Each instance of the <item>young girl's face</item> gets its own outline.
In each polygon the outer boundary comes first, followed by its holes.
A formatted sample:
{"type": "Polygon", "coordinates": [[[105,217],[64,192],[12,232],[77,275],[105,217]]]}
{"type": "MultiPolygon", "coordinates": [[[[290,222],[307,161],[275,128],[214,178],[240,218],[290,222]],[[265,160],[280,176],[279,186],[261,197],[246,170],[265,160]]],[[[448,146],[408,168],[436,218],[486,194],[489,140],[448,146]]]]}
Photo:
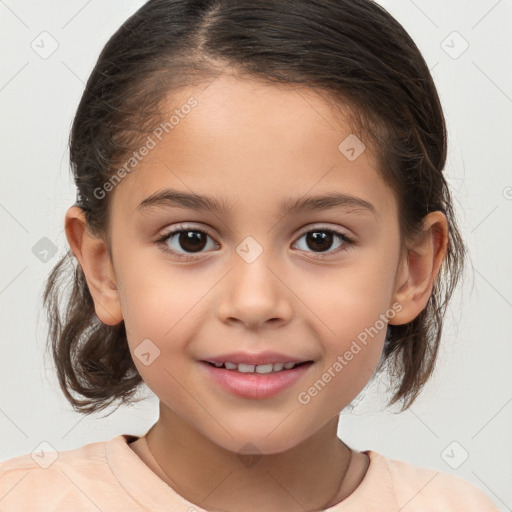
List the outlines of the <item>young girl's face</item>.
{"type": "Polygon", "coordinates": [[[381,319],[396,309],[395,291],[400,287],[398,211],[394,195],[379,176],[368,141],[354,139],[345,120],[333,112],[327,102],[307,89],[269,85],[223,75],[204,89],[191,87],[169,97],[169,118],[178,110],[172,129],[160,139],[151,135],[156,145],[112,191],[110,229],[117,293],[134,361],[144,381],[159,398],[168,418],[176,416],[217,444],[235,452],[250,441],[262,454],[283,451],[310,437],[335,416],[365,387],[379,360],[387,330],[381,319]],[[222,360],[227,353],[260,354],[271,350],[290,361],[309,361],[283,389],[258,395],[249,381],[241,396],[214,378],[229,370],[215,368],[204,361],[222,360]],[[188,195],[207,196],[225,209],[198,208],[199,201],[164,201],[140,206],[148,197],[166,190],[188,195]],[[372,206],[317,201],[314,208],[283,212],[284,207],[310,198],[336,194],[355,197],[372,206]],[[187,231],[159,244],[157,240],[179,226],[187,231]],[[352,243],[328,230],[345,235],[352,243]]]}

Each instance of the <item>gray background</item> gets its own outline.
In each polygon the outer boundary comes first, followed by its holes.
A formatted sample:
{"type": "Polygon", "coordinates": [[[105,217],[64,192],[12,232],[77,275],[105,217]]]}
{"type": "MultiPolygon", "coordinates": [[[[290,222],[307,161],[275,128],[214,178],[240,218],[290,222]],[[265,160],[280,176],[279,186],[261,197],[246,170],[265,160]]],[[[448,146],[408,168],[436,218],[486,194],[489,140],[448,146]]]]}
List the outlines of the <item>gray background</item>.
{"type": "MultiPolygon", "coordinates": [[[[373,449],[387,456],[460,476],[485,491],[502,511],[512,510],[512,373],[508,370],[512,361],[512,281],[511,274],[512,248],[512,67],[512,4],[511,0],[453,1],[400,0],[379,2],[394,15],[416,41],[434,75],[447,120],[449,139],[447,173],[463,233],[471,254],[464,282],[459,288],[448,311],[437,371],[411,409],[401,414],[385,409],[384,384],[379,379],[341,415],[339,435],[355,449],[373,449]]],[[[0,1],[0,42],[3,49],[0,71],[1,141],[0,229],[2,238],[0,281],[1,348],[0,371],[0,460],[31,452],[43,442],[63,451],[126,433],[141,435],[157,420],[157,399],[146,387],[142,394],[149,398],[139,405],[120,409],[107,418],[87,417],[74,413],[60,391],[50,360],[43,357],[47,324],[40,302],[44,282],[53,265],[68,247],[63,229],[64,212],[76,199],[71,181],[66,146],[71,122],[86,81],[106,40],[144,1],[111,0],[107,2],[78,0],[34,2],[36,1],[0,1]],[[55,253],[43,251],[55,246],[55,253]]]]}

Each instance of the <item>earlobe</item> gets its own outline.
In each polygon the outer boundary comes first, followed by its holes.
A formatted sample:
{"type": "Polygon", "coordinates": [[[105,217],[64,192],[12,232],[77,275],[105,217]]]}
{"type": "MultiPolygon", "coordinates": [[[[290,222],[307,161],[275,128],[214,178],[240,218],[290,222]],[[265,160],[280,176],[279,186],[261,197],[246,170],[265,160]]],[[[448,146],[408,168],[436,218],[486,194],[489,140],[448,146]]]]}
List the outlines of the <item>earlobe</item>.
{"type": "Polygon", "coordinates": [[[68,209],[65,219],[65,231],[68,242],[84,273],[90,293],[94,301],[96,314],[102,323],[109,325],[116,325],[123,320],[114,270],[107,247],[104,241],[92,235],[87,225],[84,211],[75,205],[68,209]]]}
{"type": "Polygon", "coordinates": [[[408,323],[415,319],[426,306],[431,295],[435,281],[448,248],[448,225],[445,215],[438,210],[427,215],[424,220],[423,231],[408,247],[408,251],[397,275],[395,292],[392,303],[397,302],[401,304],[402,308],[389,323],[399,325],[408,323]]]}

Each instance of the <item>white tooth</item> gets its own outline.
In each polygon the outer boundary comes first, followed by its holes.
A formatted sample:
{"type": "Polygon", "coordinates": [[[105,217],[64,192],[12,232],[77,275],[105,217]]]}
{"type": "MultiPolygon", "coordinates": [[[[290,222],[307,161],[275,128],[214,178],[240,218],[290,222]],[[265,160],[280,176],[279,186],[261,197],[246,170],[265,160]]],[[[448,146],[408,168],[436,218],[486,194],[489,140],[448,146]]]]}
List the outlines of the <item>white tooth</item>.
{"type": "Polygon", "coordinates": [[[238,365],[230,362],[225,362],[224,364],[227,370],[228,369],[236,369],[238,365]]]}
{"type": "Polygon", "coordinates": [[[249,373],[253,373],[255,368],[255,365],[243,364],[242,363],[238,365],[238,371],[240,372],[249,373]]]}
{"type": "Polygon", "coordinates": [[[214,365],[219,368],[219,367],[223,366],[223,363],[221,362],[215,362],[214,365]]]}
{"type": "Polygon", "coordinates": [[[273,365],[271,364],[268,364],[264,365],[257,365],[256,368],[256,372],[259,373],[268,373],[272,372],[273,369],[273,365]]]}
{"type": "Polygon", "coordinates": [[[285,369],[290,369],[294,367],[296,363],[290,362],[288,363],[284,363],[284,365],[283,365],[285,369]]]}
{"type": "Polygon", "coordinates": [[[284,366],[283,363],[276,363],[274,364],[273,365],[273,371],[278,371],[282,370],[284,366]]]}

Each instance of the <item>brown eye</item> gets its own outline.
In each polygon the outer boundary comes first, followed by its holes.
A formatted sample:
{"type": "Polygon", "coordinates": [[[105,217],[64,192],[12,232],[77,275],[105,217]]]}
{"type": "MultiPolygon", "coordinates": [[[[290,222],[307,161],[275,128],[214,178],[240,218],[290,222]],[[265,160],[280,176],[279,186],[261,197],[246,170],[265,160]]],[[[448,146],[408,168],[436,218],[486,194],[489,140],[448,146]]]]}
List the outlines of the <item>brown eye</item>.
{"type": "Polygon", "coordinates": [[[344,234],[331,229],[317,228],[303,233],[296,244],[299,249],[307,252],[322,253],[334,254],[342,250],[346,250],[349,246],[353,244],[352,240],[344,234]],[[299,241],[304,238],[305,242],[301,248],[299,241]],[[335,244],[334,250],[330,250],[332,247],[335,244]]]}
{"type": "Polygon", "coordinates": [[[207,235],[205,233],[197,231],[188,230],[179,232],[177,239],[177,244],[187,252],[196,252],[201,251],[205,247],[207,240],[207,235]]]}
{"type": "Polygon", "coordinates": [[[328,250],[331,246],[333,242],[333,234],[325,232],[314,231],[310,232],[306,235],[306,243],[312,250],[316,250],[322,252],[328,250]]]}
{"type": "Polygon", "coordinates": [[[208,233],[202,230],[179,225],[178,227],[159,238],[156,243],[166,252],[170,253],[177,258],[188,259],[192,259],[189,255],[197,254],[201,254],[205,248],[213,249],[218,246],[212,239],[208,233]],[[210,247],[207,246],[210,242],[210,247]]]}

